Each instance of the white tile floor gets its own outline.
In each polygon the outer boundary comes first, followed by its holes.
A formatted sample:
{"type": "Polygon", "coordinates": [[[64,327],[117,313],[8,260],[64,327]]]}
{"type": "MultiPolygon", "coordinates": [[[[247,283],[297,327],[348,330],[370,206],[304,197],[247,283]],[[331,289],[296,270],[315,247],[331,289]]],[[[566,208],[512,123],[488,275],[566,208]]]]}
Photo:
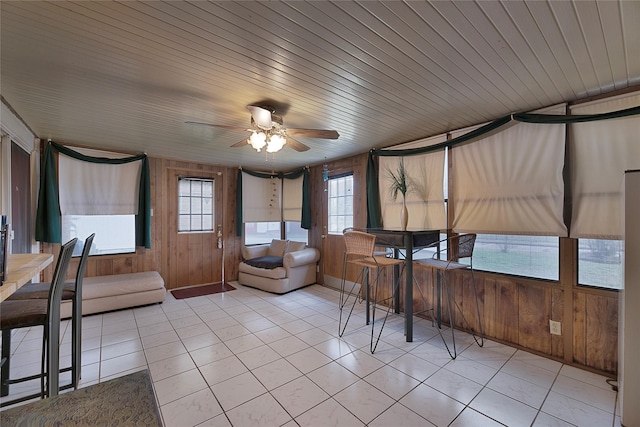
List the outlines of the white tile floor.
{"type": "MultiPolygon", "coordinates": [[[[457,334],[460,356],[454,361],[450,359],[430,321],[415,319],[414,343],[406,343],[402,331],[403,319],[397,315],[390,317],[375,355],[369,353],[369,328],[364,326],[364,307],[358,307],[342,339],[337,338],[337,291],[316,285],[280,296],[240,286],[231,292],[175,301],[170,292],[163,304],[85,317],[83,323],[83,354],[82,387],[142,369],[150,370],[165,426],[327,426],[555,426],[608,427],[621,425],[615,414],[616,394],[601,376],[490,341],[481,349],[465,334],[457,334]]],[[[16,375],[38,371],[41,348],[41,330],[19,330],[13,336],[12,372],[16,375]]],[[[61,349],[63,364],[70,363],[70,324],[65,322],[61,349]]],[[[32,384],[12,386],[10,397],[33,390],[32,384]]]]}

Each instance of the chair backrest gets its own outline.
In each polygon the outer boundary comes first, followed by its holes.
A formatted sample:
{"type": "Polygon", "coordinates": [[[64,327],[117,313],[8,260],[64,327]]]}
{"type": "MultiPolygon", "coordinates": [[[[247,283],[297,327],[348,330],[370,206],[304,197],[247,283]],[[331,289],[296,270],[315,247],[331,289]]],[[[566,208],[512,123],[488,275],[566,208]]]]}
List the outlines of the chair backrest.
{"type": "Polygon", "coordinates": [[[451,237],[449,241],[449,247],[448,256],[450,261],[454,259],[471,258],[473,254],[474,247],[476,238],[476,234],[472,233],[468,233],[470,234],[465,234],[451,237]]]}
{"type": "Polygon", "coordinates": [[[48,302],[48,311],[49,323],[51,323],[52,319],[59,319],[60,315],[60,308],[62,296],[63,286],[74,248],[78,238],[74,238],[61,247],[56,266],[53,275],[49,291],[48,302]]]}
{"type": "Polygon", "coordinates": [[[88,256],[91,249],[92,243],[96,233],[92,233],[85,241],[80,261],[77,270],[75,282],[76,300],[82,301],[82,284],[85,273],[88,256]]]}
{"type": "Polygon", "coordinates": [[[370,257],[373,256],[376,238],[375,235],[359,231],[348,231],[344,233],[344,240],[346,248],[346,255],[354,255],[370,257]]]}
{"type": "Polygon", "coordinates": [[[10,227],[7,223],[0,231],[0,285],[5,281],[7,275],[8,263],[8,251],[9,231],[10,227]]]}

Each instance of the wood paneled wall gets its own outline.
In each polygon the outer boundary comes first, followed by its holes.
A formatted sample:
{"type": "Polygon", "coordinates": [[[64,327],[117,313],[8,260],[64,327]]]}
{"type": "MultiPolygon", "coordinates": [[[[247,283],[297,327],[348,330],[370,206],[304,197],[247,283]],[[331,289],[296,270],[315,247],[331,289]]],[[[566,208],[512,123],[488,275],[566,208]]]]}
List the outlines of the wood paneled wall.
{"type": "MultiPolygon", "coordinates": [[[[90,257],[87,263],[86,277],[148,271],[158,271],[164,279],[167,289],[221,281],[222,274],[222,251],[217,248],[217,239],[216,230],[212,233],[177,233],[177,176],[214,178],[215,186],[215,225],[222,224],[224,248],[225,276],[227,281],[236,280],[239,261],[241,257],[241,238],[235,237],[236,181],[237,168],[226,168],[203,164],[161,159],[149,158],[153,216],[152,217],[152,242],[151,249],[137,248],[135,253],[126,254],[95,256],[90,257]]],[[[59,244],[42,244],[42,252],[58,254],[59,244]]],[[[72,260],[67,277],[73,278],[77,269],[78,258],[72,260]]],[[[53,270],[51,265],[44,273],[44,280],[50,280],[53,270]]]]}
{"type": "MultiPolygon", "coordinates": [[[[561,278],[558,283],[519,278],[505,275],[475,272],[485,335],[489,338],[595,371],[614,375],[617,370],[617,343],[618,293],[613,291],[577,287],[574,263],[576,249],[569,239],[561,239],[561,278]],[[549,318],[562,322],[563,336],[550,335],[549,318]]],[[[140,248],[133,254],[99,256],[90,258],[87,268],[87,276],[91,276],[155,270],[159,271],[170,289],[187,284],[220,280],[222,255],[213,244],[194,234],[178,242],[171,227],[178,204],[169,184],[178,170],[185,175],[196,176],[212,175],[216,180],[216,222],[222,222],[225,248],[224,255],[225,277],[227,281],[237,280],[243,239],[235,235],[236,183],[237,169],[160,159],[150,159],[153,215],[152,222],[152,249],[140,248]]],[[[342,264],[343,244],[340,239],[323,239],[326,234],[323,213],[326,209],[326,195],[322,178],[322,165],[311,167],[312,215],[312,228],[309,235],[309,245],[322,250],[318,283],[323,283],[325,273],[339,277],[342,264]],[[326,271],[326,266],[334,266],[331,271],[326,271]]],[[[366,227],[366,154],[327,164],[331,174],[350,172],[354,174],[354,227],[366,227]]],[[[475,329],[470,277],[469,272],[456,272],[449,278],[458,302],[475,329]]],[[[424,267],[416,267],[414,273],[431,305],[431,290],[436,274],[424,267]]],[[[424,305],[418,292],[414,292],[414,310],[421,310],[424,305]]],[[[57,253],[60,246],[46,244],[42,246],[44,252],[57,253]]],[[[74,262],[69,269],[71,278],[78,266],[74,262]]],[[[45,274],[45,280],[53,274],[51,266],[45,274]]]]}
{"type": "MultiPolygon", "coordinates": [[[[616,291],[578,287],[575,263],[577,252],[575,240],[562,238],[560,242],[560,281],[552,282],[476,271],[475,276],[484,331],[487,338],[511,345],[570,364],[613,376],[617,371],[617,347],[618,295],[616,291]],[[562,322],[562,335],[550,335],[549,319],[562,322]]],[[[361,175],[363,179],[355,180],[354,199],[354,227],[366,227],[366,186],[364,180],[366,168],[366,155],[327,164],[330,170],[339,170],[345,173],[349,167],[353,168],[354,177],[361,175]]],[[[470,272],[452,272],[448,279],[456,300],[474,329],[478,331],[470,272]]],[[[437,273],[424,266],[416,266],[413,272],[428,301],[425,305],[419,292],[414,291],[414,311],[419,311],[433,305],[432,292],[437,273]]],[[[323,264],[337,266],[333,271],[320,271],[331,276],[341,268],[344,245],[339,239],[327,240],[323,252],[323,264]]],[[[313,195],[313,205],[322,207],[322,191],[316,190],[313,195]]],[[[322,175],[322,167],[318,166],[311,169],[314,185],[322,175]]],[[[320,242],[321,232],[315,228],[311,232],[311,242],[320,242]]],[[[390,296],[391,280],[386,280],[384,296],[390,296]]],[[[456,314],[456,326],[462,327],[460,316],[456,314]]],[[[322,212],[314,208],[314,215],[320,219],[322,212]]],[[[449,322],[444,309],[443,320],[449,322]]],[[[324,280],[321,273],[319,280],[324,280]]]]}

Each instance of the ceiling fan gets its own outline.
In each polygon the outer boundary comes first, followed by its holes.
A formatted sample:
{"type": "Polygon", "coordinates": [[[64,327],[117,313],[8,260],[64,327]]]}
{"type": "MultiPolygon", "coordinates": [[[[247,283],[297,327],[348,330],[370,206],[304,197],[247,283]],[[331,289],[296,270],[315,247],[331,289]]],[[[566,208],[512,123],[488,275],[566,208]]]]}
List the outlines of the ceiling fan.
{"type": "Polygon", "coordinates": [[[190,124],[202,125],[227,129],[247,131],[252,133],[249,137],[230,146],[233,147],[240,147],[248,144],[259,152],[266,147],[266,151],[270,153],[274,153],[278,151],[286,145],[297,151],[301,152],[309,150],[309,147],[293,138],[294,137],[330,139],[338,139],[339,135],[337,131],[333,130],[311,129],[287,128],[283,127],[283,122],[282,115],[276,113],[273,107],[266,105],[248,105],[247,108],[251,114],[251,128],[246,128],[216,124],[188,121],[185,123],[190,124]]]}

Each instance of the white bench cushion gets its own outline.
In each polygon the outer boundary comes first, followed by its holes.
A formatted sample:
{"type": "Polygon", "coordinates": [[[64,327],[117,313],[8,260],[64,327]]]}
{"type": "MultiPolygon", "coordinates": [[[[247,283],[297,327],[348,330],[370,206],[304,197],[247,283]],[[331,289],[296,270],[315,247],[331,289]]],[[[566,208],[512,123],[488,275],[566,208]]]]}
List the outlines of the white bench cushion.
{"type": "Polygon", "coordinates": [[[83,301],[91,299],[149,291],[164,288],[164,281],[157,271],[153,271],[145,272],[121,274],[107,276],[85,277],[83,280],[83,301]]]}

